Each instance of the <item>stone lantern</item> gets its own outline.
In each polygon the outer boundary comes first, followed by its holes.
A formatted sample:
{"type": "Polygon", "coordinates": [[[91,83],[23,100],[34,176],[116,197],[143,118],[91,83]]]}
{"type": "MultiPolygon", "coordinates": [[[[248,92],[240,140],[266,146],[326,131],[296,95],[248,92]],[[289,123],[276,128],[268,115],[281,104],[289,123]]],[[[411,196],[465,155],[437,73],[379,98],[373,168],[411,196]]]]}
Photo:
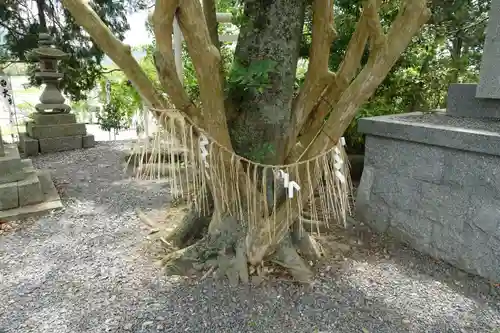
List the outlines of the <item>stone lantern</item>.
{"type": "Polygon", "coordinates": [[[35,108],[39,113],[69,113],[71,106],[64,104],[65,100],[59,88],[59,81],[65,76],[61,73],[58,73],[57,66],[59,60],[67,57],[69,55],[53,46],[53,40],[50,35],[43,33],[39,33],[39,47],[34,49],[29,52],[28,56],[30,59],[39,61],[39,71],[35,73],[35,76],[42,79],[42,81],[46,86],[42,94],[39,99],[41,103],[36,105],[35,108]]]}
{"type": "Polygon", "coordinates": [[[19,145],[22,151],[28,156],[44,153],[62,151],[83,148],[89,148],[95,146],[94,136],[87,134],[85,123],[77,123],[75,114],[70,113],[71,107],[64,103],[65,99],[60,90],[59,84],[64,75],[57,71],[58,61],[70,55],[54,47],[52,37],[46,33],[40,33],[38,47],[28,52],[27,57],[39,63],[39,69],[34,75],[41,80],[46,85],[39,99],[40,103],[35,105],[36,112],[31,116],[32,120],[26,123],[26,133],[21,133],[19,145]]]}

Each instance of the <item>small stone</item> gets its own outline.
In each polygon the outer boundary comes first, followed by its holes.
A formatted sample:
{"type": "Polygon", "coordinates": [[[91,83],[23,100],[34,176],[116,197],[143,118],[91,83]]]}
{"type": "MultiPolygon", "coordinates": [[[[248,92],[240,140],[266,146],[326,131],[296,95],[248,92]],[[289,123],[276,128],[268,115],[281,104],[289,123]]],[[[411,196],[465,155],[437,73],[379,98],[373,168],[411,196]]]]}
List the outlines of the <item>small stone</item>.
{"type": "Polygon", "coordinates": [[[143,329],[146,329],[150,327],[154,324],[152,321],[147,321],[143,323],[142,326],[143,329]]]}
{"type": "Polygon", "coordinates": [[[263,278],[260,276],[252,276],[251,280],[253,285],[257,286],[261,284],[263,282],[263,278]]]}
{"type": "Polygon", "coordinates": [[[340,250],[342,252],[346,252],[350,250],[352,248],[349,245],[337,242],[332,242],[328,244],[332,247],[332,249],[336,250],[340,250]]]}
{"type": "Polygon", "coordinates": [[[410,324],[410,320],[406,319],[403,319],[402,322],[403,324],[408,325],[410,324]]]}
{"type": "Polygon", "coordinates": [[[134,325],[130,323],[126,323],[128,324],[124,325],[124,329],[127,330],[131,330],[133,326],[134,325]]]}

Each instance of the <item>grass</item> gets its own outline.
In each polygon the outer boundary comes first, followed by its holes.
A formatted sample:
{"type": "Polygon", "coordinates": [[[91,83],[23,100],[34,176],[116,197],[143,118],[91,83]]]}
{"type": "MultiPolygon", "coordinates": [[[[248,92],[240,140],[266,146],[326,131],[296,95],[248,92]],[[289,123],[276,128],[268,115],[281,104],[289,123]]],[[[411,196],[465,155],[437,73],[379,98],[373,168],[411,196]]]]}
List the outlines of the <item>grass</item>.
{"type": "Polygon", "coordinates": [[[22,94],[37,93],[41,93],[42,90],[40,88],[36,87],[30,87],[26,89],[19,89],[13,90],[13,92],[15,95],[18,94],[22,94]]]}

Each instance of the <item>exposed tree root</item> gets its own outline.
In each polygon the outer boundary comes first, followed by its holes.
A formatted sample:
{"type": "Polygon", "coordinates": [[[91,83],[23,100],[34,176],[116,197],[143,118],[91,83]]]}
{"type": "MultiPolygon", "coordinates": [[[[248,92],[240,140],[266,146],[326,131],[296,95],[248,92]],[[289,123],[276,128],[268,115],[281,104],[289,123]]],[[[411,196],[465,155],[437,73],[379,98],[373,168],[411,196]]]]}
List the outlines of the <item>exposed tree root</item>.
{"type": "Polygon", "coordinates": [[[314,274],[310,267],[302,258],[298,253],[291,240],[290,235],[281,242],[277,250],[272,257],[271,261],[287,269],[293,278],[297,281],[303,283],[310,283],[314,275],[314,274]]]}
{"type": "MultiPolygon", "coordinates": [[[[192,275],[196,271],[212,270],[216,271],[219,277],[227,276],[232,285],[236,285],[240,280],[245,283],[248,283],[249,277],[246,256],[244,252],[244,245],[237,221],[229,217],[225,217],[221,225],[227,226],[225,230],[219,230],[218,235],[207,234],[195,243],[185,248],[172,253],[163,259],[168,274],[192,275]]],[[[197,223],[191,222],[188,222],[192,226],[197,223]]]]}
{"type": "Polygon", "coordinates": [[[245,244],[243,240],[241,239],[238,243],[236,248],[235,261],[235,268],[238,273],[240,278],[243,283],[248,283],[249,279],[249,274],[248,270],[247,259],[245,251],[245,244]]]}
{"type": "MultiPolygon", "coordinates": [[[[200,217],[190,212],[185,216],[182,224],[167,238],[177,245],[182,244],[186,247],[170,254],[163,259],[168,274],[192,275],[197,272],[208,271],[216,272],[218,278],[227,277],[231,285],[237,285],[240,281],[245,284],[249,282],[250,276],[245,244],[245,233],[240,223],[232,217],[224,217],[220,219],[214,215],[212,223],[217,224],[216,233],[207,232],[208,216],[200,217]],[[205,236],[200,239],[203,232],[205,236]]],[[[291,236],[287,237],[280,245],[276,251],[268,260],[285,268],[297,282],[309,283],[313,277],[313,273],[307,262],[299,255],[298,251],[309,261],[315,261],[319,259],[321,254],[318,245],[305,231],[298,229],[291,236]]],[[[260,269],[255,270],[260,274],[260,269]]]]}
{"type": "MultiPolygon", "coordinates": [[[[183,248],[192,244],[203,237],[209,226],[214,210],[213,199],[210,193],[205,197],[208,201],[207,209],[206,209],[200,213],[195,208],[193,204],[190,209],[173,231],[169,235],[167,239],[171,244],[179,248],[183,248]]],[[[195,199],[199,202],[204,199],[200,195],[195,199]]]]}
{"type": "Polygon", "coordinates": [[[294,225],[294,229],[292,233],[292,240],[297,249],[302,256],[307,260],[315,262],[319,260],[322,255],[322,251],[319,244],[315,241],[309,233],[305,231],[303,225],[297,221],[294,225]]]}
{"type": "Polygon", "coordinates": [[[203,248],[202,243],[196,243],[187,247],[174,252],[166,256],[162,261],[165,266],[165,270],[168,275],[191,275],[195,273],[197,269],[201,270],[205,268],[201,262],[202,266],[199,266],[199,258],[200,252],[203,248]]]}
{"type": "Polygon", "coordinates": [[[207,229],[210,222],[211,217],[205,214],[201,215],[192,208],[191,208],[188,213],[184,216],[182,220],[179,224],[168,236],[166,240],[176,247],[181,248],[191,245],[198,240],[202,238],[204,233],[207,229]]]}

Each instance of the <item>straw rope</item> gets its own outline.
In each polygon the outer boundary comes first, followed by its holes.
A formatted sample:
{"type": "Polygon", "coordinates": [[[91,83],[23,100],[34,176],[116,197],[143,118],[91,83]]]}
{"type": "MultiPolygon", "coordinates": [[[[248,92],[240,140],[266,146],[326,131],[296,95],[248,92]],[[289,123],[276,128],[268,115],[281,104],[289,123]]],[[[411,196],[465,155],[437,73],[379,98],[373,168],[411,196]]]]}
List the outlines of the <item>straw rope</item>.
{"type": "Polygon", "coordinates": [[[208,189],[212,191],[217,214],[228,214],[247,224],[249,228],[259,228],[263,218],[271,222],[266,226],[270,237],[274,236],[276,229],[276,212],[278,206],[285,205],[287,219],[293,218],[295,210],[302,214],[306,211],[309,219],[323,221],[327,224],[331,221],[344,222],[351,211],[351,193],[352,187],[343,138],[333,147],[311,158],[300,160],[290,164],[270,165],[252,161],[229,150],[192,122],[187,116],[176,109],[165,110],[151,109],[161,114],[159,120],[163,127],[154,134],[153,140],[138,141],[128,162],[132,167],[135,177],[140,179],[169,178],[174,196],[182,197],[191,202],[198,212],[205,213],[208,208],[208,189]],[[305,179],[300,179],[300,169],[305,170],[305,179]],[[295,197],[297,206],[292,207],[291,201],[295,197]],[[317,184],[315,189],[312,184],[317,184]]]}

